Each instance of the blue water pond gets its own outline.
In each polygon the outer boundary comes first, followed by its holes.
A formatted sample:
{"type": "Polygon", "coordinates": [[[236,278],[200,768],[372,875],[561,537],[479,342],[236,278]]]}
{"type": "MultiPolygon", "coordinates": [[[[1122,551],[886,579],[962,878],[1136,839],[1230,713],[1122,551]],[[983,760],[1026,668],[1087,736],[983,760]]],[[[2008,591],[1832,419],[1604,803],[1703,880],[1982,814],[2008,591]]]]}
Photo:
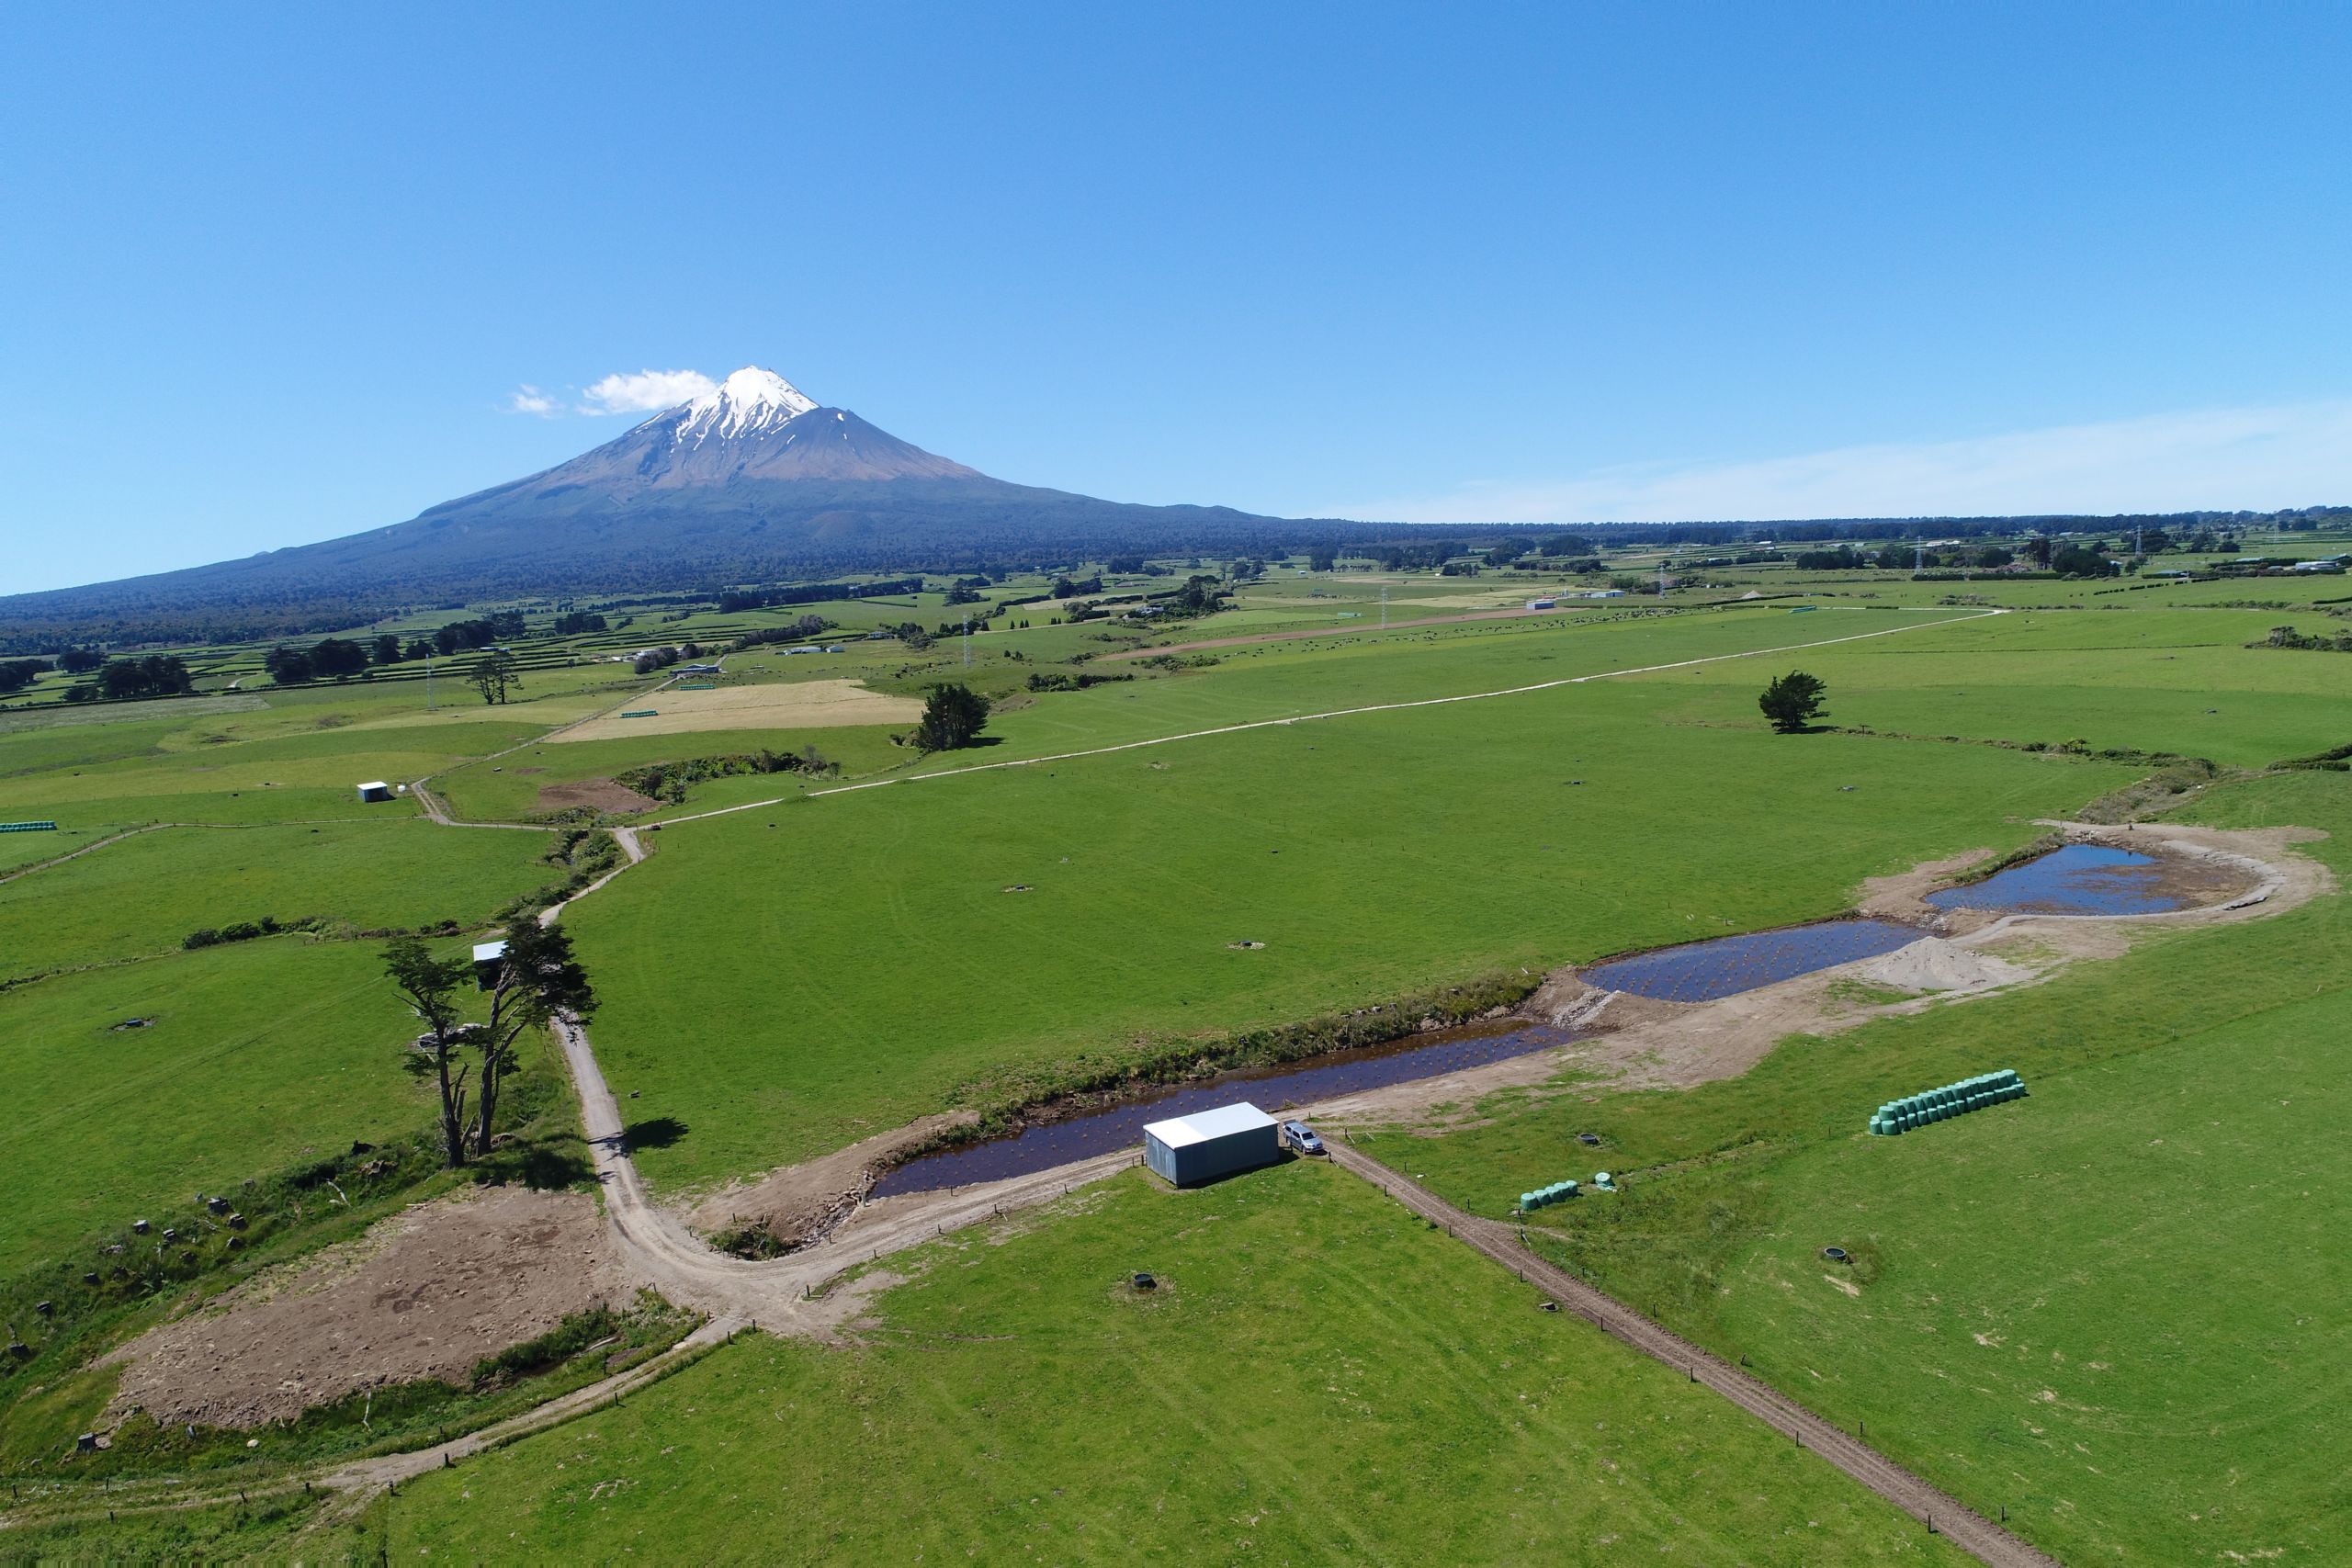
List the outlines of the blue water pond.
{"type": "Polygon", "coordinates": [[[1940,909],[1964,908],[2002,912],[2108,916],[2157,913],[2182,908],[2188,900],[2160,890],[2163,867],[2149,856],[2104,845],[2070,844],[2044,856],[2005,870],[1981,882],[1928,895],[1926,901],[1940,909]]]}
{"type": "Polygon", "coordinates": [[[1655,951],[1602,964],[1582,972],[1582,979],[1600,988],[1676,1002],[1695,1003],[1736,994],[1788,978],[1890,952],[1922,939],[1926,933],[1916,928],[1888,921],[1858,919],[1827,921],[1784,930],[1733,936],[1655,951]]]}

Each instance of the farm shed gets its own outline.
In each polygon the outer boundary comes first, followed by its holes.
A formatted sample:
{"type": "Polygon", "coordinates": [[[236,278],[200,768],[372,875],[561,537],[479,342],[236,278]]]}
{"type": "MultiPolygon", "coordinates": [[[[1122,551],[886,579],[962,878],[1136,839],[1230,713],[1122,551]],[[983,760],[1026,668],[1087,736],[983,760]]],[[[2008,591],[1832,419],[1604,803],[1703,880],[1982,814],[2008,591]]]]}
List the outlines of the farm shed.
{"type": "Polygon", "coordinates": [[[1192,1186],[1277,1162],[1281,1156],[1276,1122],[1253,1105],[1239,1102],[1149,1124],[1143,1129],[1147,1167],[1177,1187],[1192,1186]]]}
{"type": "Polygon", "coordinates": [[[506,940],[477,944],[472,949],[472,963],[479,988],[486,991],[495,987],[507,949],[506,940]]]}
{"type": "Polygon", "coordinates": [[[359,783],[356,786],[358,797],[362,802],[372,803],[390,801],[393,797],[390,784],[382,781],[359,783]]]}

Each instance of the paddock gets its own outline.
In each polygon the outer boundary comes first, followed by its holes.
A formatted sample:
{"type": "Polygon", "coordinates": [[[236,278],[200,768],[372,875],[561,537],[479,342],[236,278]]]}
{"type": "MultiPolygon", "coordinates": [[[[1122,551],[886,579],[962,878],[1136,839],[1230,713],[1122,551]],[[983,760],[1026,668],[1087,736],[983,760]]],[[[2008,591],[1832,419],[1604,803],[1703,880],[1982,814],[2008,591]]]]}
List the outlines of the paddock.
{"type": "Polygon", "coordinates": [[[806,682],[749,683],[706,690],[670,689],[660,694],[657,712],[632,719],[611,714],[549,735],[547,743],[599,741],[651,734],[674,734],[730,730],[772,730],[913,723],[921,717],[923,705],[919,700],[870,691],[855,679],[833,679],[806,682]]]}

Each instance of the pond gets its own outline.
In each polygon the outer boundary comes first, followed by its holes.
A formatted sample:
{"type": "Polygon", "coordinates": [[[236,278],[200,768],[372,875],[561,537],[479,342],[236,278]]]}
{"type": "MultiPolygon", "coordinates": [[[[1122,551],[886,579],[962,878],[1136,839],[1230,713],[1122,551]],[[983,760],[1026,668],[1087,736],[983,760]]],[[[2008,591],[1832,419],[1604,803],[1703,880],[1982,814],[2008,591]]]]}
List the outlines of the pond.
{"type": "Polygon", "coordinates": [[[1734,995],[1797,976],[1892,952],[1928,935],[1917,928],[1889,921],[1857,919],[1824,921],[1783,930],[1725,937],[1654,951],[1608,962],[1581,972],[1580,978],[1598,988],[1681,1003],[1700,1002],[1734,995]]]}
{"type": "Polygon", "coordinates": [[[1562,1045],[1576,1036],[1543,1026],[1475,1026],[1326,1054],[1308,1060],[1267,1067],[1239,1069],[1207,1079],[1170,1086],[1140,1098],[1014,1134],[924,1156],[886,1171],[874,1187],[874,1196],[924,1191],[1028,1174],[1125,1148],[1139,1148],[1146,1123],[1245,1099],[1269,1113],[1342,1094],[1425,1078],[1562,1045]]]}
{"type": "Polygon", "coordinates": [[[1980,882],[1928,895],[1926,902],[1943,910],[1964,908],[1999,912],[2113,916],[2167,912],[2187,907],[2189,899],[2164,890],[2166,867],[2148,855],[2101,844],[2070,844],[2048,854],[2002,871],[1980,882]]]}

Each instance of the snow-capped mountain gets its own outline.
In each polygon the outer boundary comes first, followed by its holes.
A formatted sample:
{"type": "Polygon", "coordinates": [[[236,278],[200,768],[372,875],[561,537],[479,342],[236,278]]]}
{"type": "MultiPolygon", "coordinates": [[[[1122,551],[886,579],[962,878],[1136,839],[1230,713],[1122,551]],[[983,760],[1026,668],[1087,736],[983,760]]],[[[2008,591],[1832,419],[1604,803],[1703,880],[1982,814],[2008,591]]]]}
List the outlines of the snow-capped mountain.
{"type": "Polygon", "coordinates": [[[447,504],[465,507],[507,492],[570,488],[609,489],[616,497],[640,491],[729,484],[756,480],[887,480],[907,479],[984,479],[977,471],[900,441],[844,410],[822,407],[773,370],[749,367],[732,373],[712,391],[655,415],[615,440],[539,475],[447,504]]]}
{"type": "Polygon", "coordinates": [[[648,426],[664,420],[677,421],[676,439],[696,444],[712,435],[728,438],[761,434],[815,410],[818,404],[772,370],[748,367],[732,373],[712,391],[646,422],[648,426]]]}
{"type": "Polygon", "coordinates": [[[1142,549],[1262,551],[1280,543],[1275,521],[1216,507],[1130,505],[1004,481],[899,439],[844,409],[823,406],[772,370],[746,367],[700,396],[650,417],[613,440],[545,471],[434,506],[406,523],[206,567],[83,588],[0,598],[0,627],[74,626],[150,636],[235,636],[264,626],[322,629],[365,618],[351,612],[525,593],[566,593],[763,581],[848,570],[934,569],[1142,549]]]}

